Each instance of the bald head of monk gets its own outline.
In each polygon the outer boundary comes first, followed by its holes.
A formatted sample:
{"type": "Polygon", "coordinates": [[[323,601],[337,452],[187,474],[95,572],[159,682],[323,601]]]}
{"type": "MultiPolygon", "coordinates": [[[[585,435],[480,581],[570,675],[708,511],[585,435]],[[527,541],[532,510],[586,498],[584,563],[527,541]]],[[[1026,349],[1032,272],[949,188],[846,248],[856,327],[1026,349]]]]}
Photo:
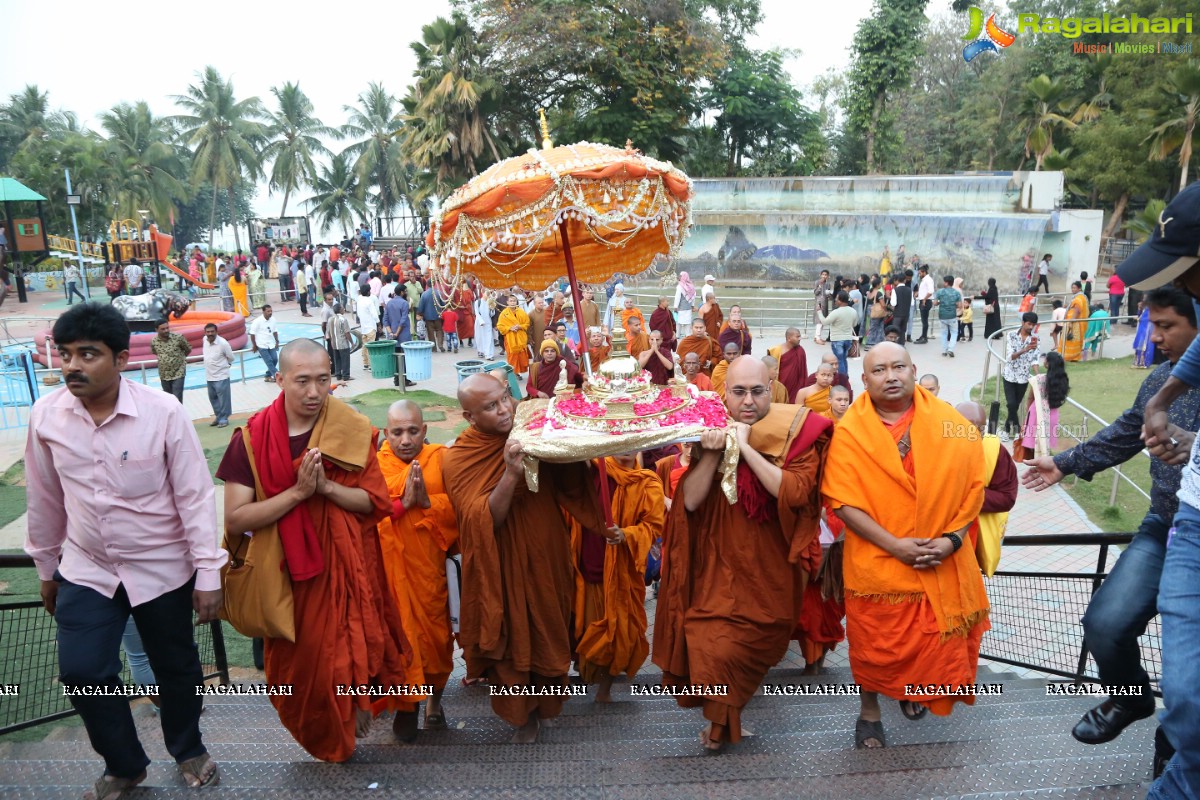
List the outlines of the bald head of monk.
{"type": "Polygon", "coordinates": [[[311,339],[301,338],[287,343],[280,350],[276,381],[283,391],[285,412],[290,426],[302,426],[315,420],[320,413],[329,394],[332,376],[329,355],[324,347],[311,339]]]}
{"type": "Polygon", "coordinates": [[[769,355],[762,357],[761,362],[767,367],[769,376],[772,381],[777,380],[779,372],[779,364],[777,359],[772,356],[769,355]]]}
{"type": "Polygon", "coordinates": [[[723,351],[724,361],[731,363],[740,356],[741,349],[738,343],[733,341],[730,341],[724,346],[723,351]]]}
{"type": "Polygon", "coordinates": [[[834,364],[830,364],[823,361],[818,366],[814,376],[816,385],[821,388],[828,388],[833,385],[837,372],[836,359],[834,364]]]}
{"type": "Polygon", "coordinates": [[[418,457],[424,446],[428,426],[424,423],[422,409],[412,401],[403,399],[395,402],[388,409],[385,432],[385,437],[394,454],[406,463],[410,463],[418,457]]]}
{"type": "Polygon", "coordinates": [[[739,356],[730,363],[726,377],[725,399],[727,409],[735,421],[753,425],[765,416],[770,408],[770,377],[766,365],[751,356],[739,356]]]}
{"type": "Polygon", "coordinates": [[[832,353],[824,353],[821,357],[820,364],[829,364],[833,366],[836,372],[838,366],[838,361],[836,355],[832,353]]]}
{"type": "Polygon", "coordinates": [[[467,422],[484,434],[500,436],[507,436],[512,430],[515,409],[515,403],[511,395],[507,384],[489,373],[479,373],[466,377],[458,387],[457,398],[463,410],[463,415],[467,422]]]}
{"type": "Polygon", "coordinates": [[[801,332],[797,327],[789,327],[785,332],[785,351],[800,346],[801,332]]]}
{"type": "Polygon", "coordinates": [[[937,397],[940,391],[940,382],[936,375],[930,373],[921,376],[918,382],[922,388],[937,397]]]}
{"type": "Polygon", "coordinates": [[[836,384],[830,387],[829,401],[832,412],[836,419],[840,419],[848,409],[851,403],[851,395],[849,389],[839,384],[836,384]]]}
{"type": "Polygon", "coordinates": [[[691,335],[698,337],[707,337],[705,325],[702,318],[694,318],[691,324],[691,335]]]}
{"type": "Polygon", "coordinates": [[[915,389],[915,368],[907,351],[896,343],[881,342],[870,349],[864,358],[863,383],[877,410],[887,413],[902,413],[910,407],[915,389]]]}
{"type": "Polygon", "coordinates": [[[986,431],[986,414],[983,408],[978,402],[968,401],[959,404],[954,408],[982,434],[986,431]]]}

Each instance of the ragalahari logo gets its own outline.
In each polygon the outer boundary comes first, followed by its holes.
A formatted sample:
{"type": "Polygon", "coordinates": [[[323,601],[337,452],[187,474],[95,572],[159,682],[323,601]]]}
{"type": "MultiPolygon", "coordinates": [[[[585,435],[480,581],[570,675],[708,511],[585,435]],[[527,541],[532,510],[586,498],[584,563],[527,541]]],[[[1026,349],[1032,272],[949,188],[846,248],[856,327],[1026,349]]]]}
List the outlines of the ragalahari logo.
{"type": "Polygon", "coordinates": [[[962,39],[969,42],[963,49],[963,58],[968,63],[981,53],[987,51],[997,52],[1011,45],[1015,40],[1015,36],[1001,29],[995,22],[995,14],[988,15],[985,26],[983,11],[977,7],[971,7],[969,11],[970,21],[968,33],[962,39]]]}

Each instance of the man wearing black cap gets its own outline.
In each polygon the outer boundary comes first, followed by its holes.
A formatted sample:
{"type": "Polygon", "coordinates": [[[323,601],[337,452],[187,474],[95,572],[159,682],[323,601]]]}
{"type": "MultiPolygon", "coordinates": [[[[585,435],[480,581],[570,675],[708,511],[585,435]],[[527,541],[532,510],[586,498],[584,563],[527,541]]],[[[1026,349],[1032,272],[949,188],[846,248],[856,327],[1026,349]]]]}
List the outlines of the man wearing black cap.
{"type": "MultiPolygon", "coordinates": [[[[1145,406],[1143,440],[1151,455],[1168,463],[1183,464],[1173,535],[1169,537],[1159,588],[1158,605],[1162,622],[1163,671],[1161,683],[1166,710],[1161,718],[1162,729],[1176,751],[1166,771],[1152,786],[1147,800],[1200,797],[1200,582],[1195,578],[1200,572],[1200,450],[1194,442],[1189,452],[1182,430],[1170,422],[1168,411],[1174,401],[1191,387],[1200,386],[1200,340],[1193,341],[1162,387],[1145,406]]],[[[1178,194],[1160,215],[1151,238],[1120,265],[1117,274],[1127,285],[1137,289],[1149,289],[1171,282],[1200,299],[1200,183],[1194,183],[1178,194]]]]}

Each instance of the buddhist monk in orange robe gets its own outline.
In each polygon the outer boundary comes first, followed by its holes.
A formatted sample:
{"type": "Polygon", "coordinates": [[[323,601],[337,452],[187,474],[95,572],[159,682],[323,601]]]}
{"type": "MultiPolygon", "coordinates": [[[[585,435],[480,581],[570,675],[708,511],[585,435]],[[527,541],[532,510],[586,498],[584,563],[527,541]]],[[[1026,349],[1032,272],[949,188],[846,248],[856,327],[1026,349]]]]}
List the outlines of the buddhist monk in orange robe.
{"type": "Polygon", "coordinates": [[[830,407],[830,390],[834,383],[837,373],[836,368],[822,361],[816,372],[816,383],[800,389],[796,396],[796,402],[815,411],[820,414],[826,414],[830,407]]]}
{"type": "Polygon", "coordinates": [[[688,382],[696,385],[699,390],[704,391],[713,391],[711,380],[704,373],[701,368],[700,356],[695,352],[690,352],[682,360],[682,367],[686,378],[688,382]]]}
{"type": "Polygon", "coordinates": [[[912,361],[903,347],[887,342],[874,346],[864,357],[864,382],[868,396],[853,403],[839,424],[830,449],[822,489],[827,501],[847,527],[843,568],[851,670],[862,689],[860,718],[856,724],[856,747],[886,747],[878,700],[879,693],[900,700],[904,715],[917,719],[928,709],[939,715],[949,715],[955,702],[973,703],[973,697],[906,692],[906,686],[969,686],[975,683],[981,637],[988,628],[989,605],[973,547],[961,545],[984,502],[983,470],[962,467],[982,463],[982,444],[974,430],[959,413],[918,386],[912,361]],[[961,437],[945,431],[964,431],[961,437]]]}
{"type": "Polygon", "coordinates": [[[655,471],[663,485],[664,499],[666,510],[670,511],[678,484],[687,470],[690,464],[693,442],[684,442],[679,445],[679,452],[658,460],[655,465],[655,471]]]}
{"type": "Polygon", "coordinates": [[[594,302],[594,292],[591,290],[584,290],[582,298],[580,302],[581,311],[583,316],[581,321],[585,328],[600,327],[601,323],[601,312],[598,305],[594,302]]]}
{"type": "Polygon", "coordinates": [[[614,523],[622,532],[620,536],[608,538],[573,521],[571,534],[576,558],[575,631],[578,670],[585,684],[597,684],[596,703],[610,703],[613,677],[620,674],[635,676],[649,654],[645,605],[645,579],[647,556],[651,546],[662,534],[666,512],[662,485],[656,472],[638,468],[636,453],[606,458],[606,473],[614,523]]]}
{"type": "Polygon", "coordinates": [[[611,345],[601,328],[594,326],[588,328],[588,362],[593,373],[597,372],[600,366],[608,357],[611,351],[611,345]]]}
{"type": "MultiPolygon", "coordinates": [[[[447,727],[440,700],[453,668],[454,635],[451,624],[446,573],[446,555],[457,550],[458,531],[456,518],[443,484],[441,464],[445,448],[441,444],[425,444],[427,429],[420,406],[408,400],[398,400],[388,409],[384,441],[376,455],[392,501],[392,514],[378,525],[380,542],[391,591],[414,654],[407,681],[410,686],[431,685],[433,689],[426,706],[425,729],[438,729],[447,727]]],[[[403,742],[416,738],[419,697],[385,700],[386,708],[397,712],[392,728],[403,742]]]]}
{"type": "Polygon", "coordinates": [[[234,436],[216,475],[225,481],[225,524],[228,531],[264,531],[277,523],[292,587],[296,639],[266,638],[264,644],[267,684],[292,686],[291,696],[270,696],[284,726],[308,753],[321,760],[339,762],[352,757],[356,738],[370,731],[370,700],[358,687],[404,688],[411,653],[389,585],[375,525],[389,514],[392,505],[375,454],[370,421],[329,394],[331,366],[327,351],[311,339],[296,339],[281,348],[277,381],[283,390],[275,402],[249,420],[251,452],[247,452],[240,431],[234,436]]]}
{"type": "Polygon", "coordinates": [[[778,379],[778,361],[775,357],[768,355],[761,359],[762,363],[767,367],[770,379],[770,398],[772,403],[785,404],[789,403],[788,393],[778,379]]]}
{"type": "Polygon", "coordinates": [[[630,321],[636,319],[640,321],[642,330],[646,330],[647,324],[645,317],[640,309],[636,307],[633,297],[626,297],[624,300],[624,308],[621,312],[621,325],[625,329],[627,337],[632,338],[630,330],[630,321]]]}
{"type": "Polygon", "coordinates": [[[723,359],[714,367],[711,379],[713,391],[723,398],[725,394],[726,378],[727,371],[731,362],[739,357],[739,353],[738,346],[734,343],[729,343],[723,354],[723,359]]]}
{"type": "Polygon", "coordinates": [[[835,426],[842,420],[851,403],[851,398],[849,390],[842,386],[835,384],[829,388],[829,396],[830,410],[821,414],[831,420],[835,426]]]}
{"type": "Polygon", "coordinates": [[[804,578],[798,562],[819,530],[819,487],[824,454],[829,442],[830,421],[795,406],[771,406],[767,370],[759,360],[742,356],[729,368],[726,404],[739,448],[736,504],[730,504],[721,490],[718,469],[726,446],[726,430],[706,430],[677,490],[664,535],[663,569],[655,623],[653,662],[662,668],[664,685],[727,686],[724,696],[678,696],[680,706],[701,706],[709,724],[700,735],[705,746],[713,750],[742,738],[741,711],[769,669],[784,656],[799,614],[804,578]]]}
{"type": "Polygon", "coordinates": [[[691,335],[685,337],[678,342],[676,352],[682,363],[689,353],[696,353],[699,358],[701,371],[709,377],[713,368],[721,358],[722,351],[717,341],[708,335],[703,318],[696,317],[693,321],[691,327],[691,335]]]}
{"type": "Polygon", "coordinates": [[[700,308],[699,312],[708,336],[714,340],[718,341],[724,317],[714,293],[710,290],[705,290],[704,302],[700,308]]]}
{"type": "Polygon", "coordinates": [[[522,375],[529,369],[529,334],[531,323],[529,315],[519,307],[517,297],[511,293],[508,298],[506,309],[497,318],[497,330],[504,339],[506,360],[517,374],[522,375]]]}
{"type": "Polygon", "coordinates": [[[630,319],[627,329],[627,350],[632,357],[637,358],[644,351],[650,348],[650,340],[648,335],[643,329],[643,320],[637,317],[630,319]]]}
{"type": "Polygon", "coordinates": [[[768,354],[776,358],[779,363],[778,380],[783,384],[789,395],[789,402],[793,402],[797,392],[803,387],[807,373],[807,355],[800,343],[801,333],[798,328],[791,327],[786,330],[784,343],[768,350],[768,354]]]}
{"type": "Polygon", "coordinates": [[[504,384],[489,374],[469,375],[459,386],[458,398],[469,426],[443,456],[443,478],[457,517],[463,563],[463,587],[459,641],[463,650],[469,680],[486,676],[493,691],[501,691],[491,697],[493,712],[517,728],[514,742],[535,742],[541,720],[560,714],[564,696],[503,694],[532,688],[565,687],[572,658],[571,619],[575,589],[570,535],[562,509],[586,528],[605,532],[606,539],[620,535],[619,527],[606,527],[587,464],[539,464],[537,493],[527,487],[523,465],[524,451],[518,441],[509,439],[516,407],[504,384]]]}

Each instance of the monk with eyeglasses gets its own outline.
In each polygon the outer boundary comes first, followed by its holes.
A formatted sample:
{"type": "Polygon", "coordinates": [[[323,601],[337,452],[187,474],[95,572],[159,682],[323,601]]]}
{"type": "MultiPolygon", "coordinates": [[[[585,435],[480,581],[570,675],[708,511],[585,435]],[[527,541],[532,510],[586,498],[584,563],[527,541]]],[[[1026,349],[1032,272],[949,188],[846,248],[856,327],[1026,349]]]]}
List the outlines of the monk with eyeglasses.
{"type": "Polygon", "coordinates": [[[653,662],[662,668],[664,685],[687,688],[693,694],[676,696],[681,707],[701,707],[707,723],[699,738],[710,751],[739,741],[744,732],[740,713],[769,670],[785,655],[794,628],[808,572],[804,559],[809,545],[819,532],[819,488],[832,422],[807,408],[770,402],[770,375],[762,361],[743,355],[732,360],[726,374],[725,402],[738,448],[737,503],[731,504],[722,492],[718,469],[728,442],[726,429],[705,431],[676,490],[664,534],[663,568],[655,624],[653,662]]]}

